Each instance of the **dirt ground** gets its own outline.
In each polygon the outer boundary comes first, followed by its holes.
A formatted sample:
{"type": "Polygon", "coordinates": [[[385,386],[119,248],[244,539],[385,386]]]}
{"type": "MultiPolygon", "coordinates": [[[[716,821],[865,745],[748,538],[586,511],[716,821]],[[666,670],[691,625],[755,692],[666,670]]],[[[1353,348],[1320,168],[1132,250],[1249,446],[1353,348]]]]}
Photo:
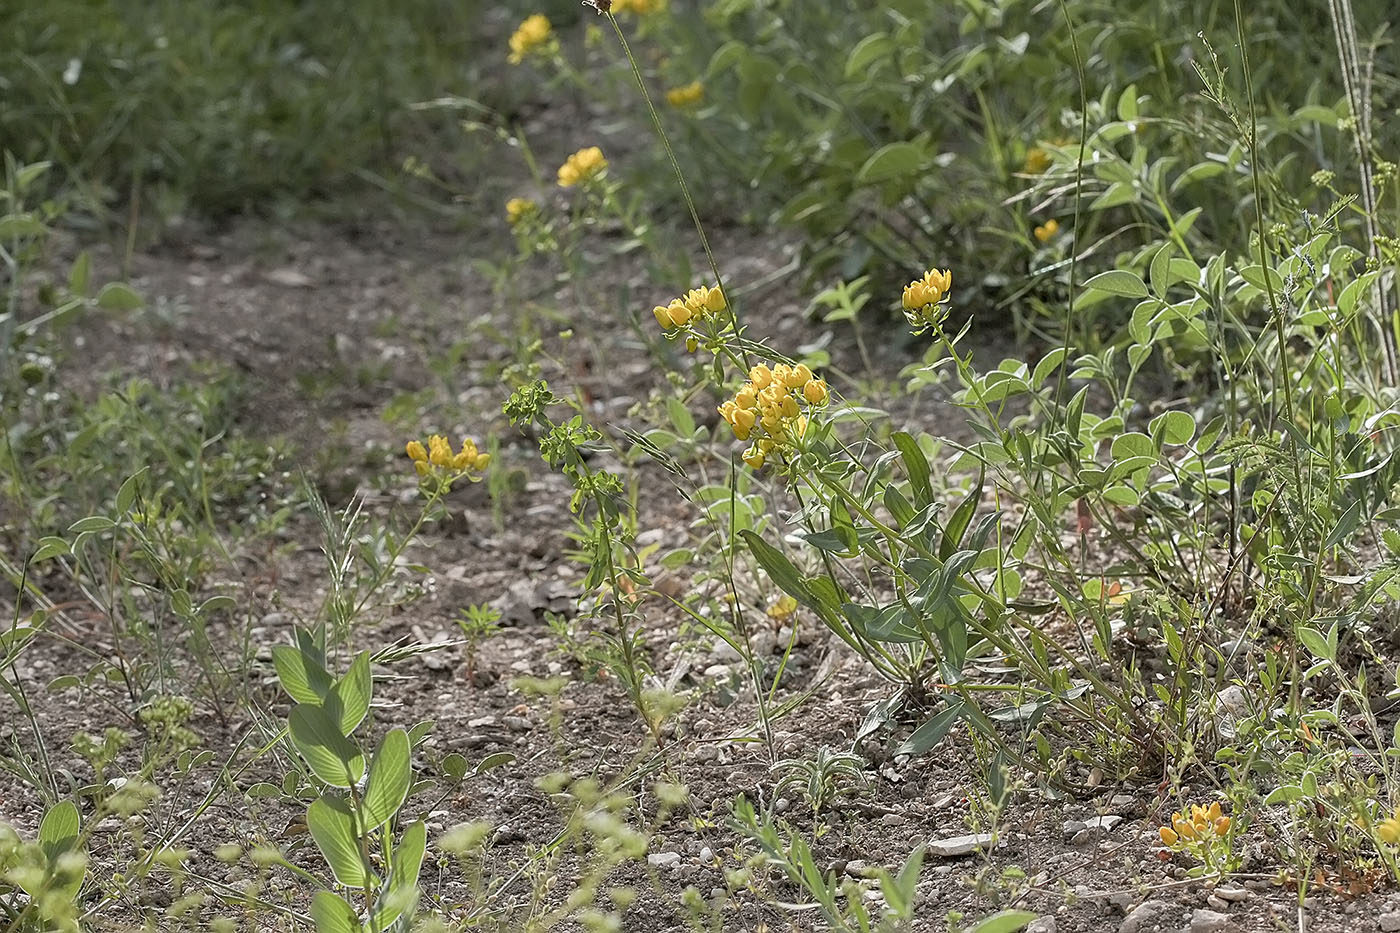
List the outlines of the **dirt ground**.
{"type": "MultiPolygon", "coordinates": [[[[568,558],[568,489],[501,415],[500,366],[508,361],[517,305],[493,299],[491,284],[470,260],[503,243],[465,244],[448,231],[243,222],[224,229],[180,228],[134,258],[129,280],[147,299],[147,309],[119,317],[91,317],[72,331],[70,367],[93,374],[129,373],[172,386],[205,360],[238,369],[251,390],[241,421],[250,432],[291,439],[291,470],[306,468],[334,507],[360,499],[376,520],[412,511],[416,486],[401,452],[406,437],[434,432],[500,437],[502,459],[520,478],[505,524],[496,524],[483,486],[453,496],[451,520],[430,528],[411,555],[432,573],[355,636],[358,647],[454,640],[457,610],[481,602],[499,607],[506,627],[482,646],[472,682],[460,644],[399,663],[376,689],[377,724],[437,723],[418,765],[430,777],[454,751],[475,762],[496,751],[511,752],[515,760],[447,794],[424,792],[409,803],[426,814],[431,836],[464,820],[496,823],[493,865],[503,871],[558,831],[558,812],[534,780],[560,770],[617,782],[635,767],[643,731],[617,683],[593,674],[550,633],[545,616],[574,613],[583,569],[568,558]],[[384,418],[388,400],[429,388],[435,393],[424,409],[443,420],[411,427],[384,418]],[[568,677],[558,701],[521,692],[518,677],[568,677]],[[430,365],[458,341],[463,343],[449,369],[430,365]]],[[[1038,931],[1242,930],[1400,930],[1400,896],[1386,889],[1356,898],[1316,890],[1303,903],[1262,855],[1242,875],[1213,886],[1186,878],[1186,863],[1162,859],[1156,840],[1165,804],[1156,786],[1102,787],[1093,797],[1050,799],[1030,785],[1013,797],[993,852],[925,857],[917,929],[943,930],[1010,906],[1036,911],[1038,931]]],[[[659,681],[684,693],[689,703],[670,727],[654,767],[687,785],[693,819],[673,819],[656,829],[647,865],[627,868],[618,879],[641,891],[623,926],[638,933],[682,929],[678,892],[692,884],[707,898],[721,898],[740,838],[729,826],[730,803],[739,793],[814,832],[800,799],[778,799],[765,743],[754,741],[755,705],[735,659],[659,601],[646,607],[646,644],[659,681]]],[[[800,613],[779,701],[816,686],[812,696],[775,725],[773,756],[810,757],[818,748],[855,749],[865,760],[861,792],[835,805],[814,845],[821,865],[856,878],[875,864],[895,867],[918,845],[987,829],[974,818],[978,761],[967,738],[956,735],[917,760],[893,755],[914,722],[855,744],[855,730],[872,704],[889,693],[842,644],[800,613]]],[[[299,514],[276,547],[238,554],[237,610],[220,644],[232,653],[245,638],[253,656],[245,687],[260,708],[285,715],[269,659],[271,646],[289,641],[292,624],[314,619],[327,579],[314,522],[299,514]]],[[[659,378],[622,314],[600,305],[567,322],[585,336],[567,347],[544,330],[548,345],[576,367],[547,377],[584,386],[599,425],[639,428],[633,406],[659,378]]],[[[252,869],[216,861],[208,851],[220,843],[270,841],[304,864],[316,861],[293,799],[223,793],[181,841],[195,852],[191,869],[215,884],[239,885],[252,869]]],[[[202,704],[194,728],[215,759],[165,794],[151,830],[180,825],[216,783],[224,759],[247,760],[245,715],[223,722],[202,704]]],[[[72,731],[121,724],[122,698],[108,686],[39,692],[39,723],[58,740],[60,763],[83,780],[86,767],[64,744],[72,731]]],[[[764,896],[737,892],[724,911],[724,930],[811,930],[819,927],[795,890],[776,881],[764,896]]],[[[684,543],[697,516],[652,467],[641,469],[643,542],[684,543]]],[[[779,280],[749,298],[757,329],[783,345],[803,344],[813,326],[779,280]]],[[[732,235],[715,238],[736,286],[758,281],[788,261],[784,244],[732,235]]],[[[23,658],[18,674],[40,688],[71,663],[60,643],[42,641],[23,658]]],[[[38,804],[22,783],[0,776],[0,817],[32,833],[38,804]]],[[[465,893],[463,878],[429,864],[423,886],[431,902],[449,905],[465,893]]],[[[945,402],[924,401],[911,428],[959,434],[958,412],[945,402]]],[[[914,357],[891,333],[871,342],[889,375],[914,357]]],[[[244,791],[280,774],[273,754],[233,778],[244,791]]],[[[835,367],[860,367],[848,333],[836,334],[835,367]]],[[[559,286],[541,274],[521,299],[549,304],[559,286]]],[[[100,646],[102,632],[77,615],[65,622],[100,646]]],[[[776,627],[764,641],[776,664],[785,645],[776,627]]],[[[630,269],[637,293],[649,304],[654,287],[630,269]]],[[[288,891],[291,880],[273,875],[266,896],[288,891]]],[[[682,572],[666,585],[690,585],[682,572]]]]}

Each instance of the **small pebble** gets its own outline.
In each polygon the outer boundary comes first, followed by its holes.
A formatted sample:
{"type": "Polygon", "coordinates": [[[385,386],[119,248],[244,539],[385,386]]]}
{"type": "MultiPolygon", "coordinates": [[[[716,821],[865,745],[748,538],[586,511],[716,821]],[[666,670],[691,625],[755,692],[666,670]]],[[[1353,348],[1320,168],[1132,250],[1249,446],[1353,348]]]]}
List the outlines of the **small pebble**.
{"type": "Polygon", "coordinates": [[[1223,933],[1230,928],[1230,919],[1228,915],[1210,909],[1198,908],[1193,912],[1189,928],[1191,933],[1223,933]]]}
{"type": "Polygon", "coordinates": [[[1389,912],[1378,915],[1379,929],[1385,933],[1397,933],[1400,929],[1400,912],[1389,912]]]}
{"type": "Polygon", "coordinates": [[[649,863],[657,867],[670,867],[680,863],[682,856],[677,852],[663,852],[650,854],[646,857],[649,863]]]}

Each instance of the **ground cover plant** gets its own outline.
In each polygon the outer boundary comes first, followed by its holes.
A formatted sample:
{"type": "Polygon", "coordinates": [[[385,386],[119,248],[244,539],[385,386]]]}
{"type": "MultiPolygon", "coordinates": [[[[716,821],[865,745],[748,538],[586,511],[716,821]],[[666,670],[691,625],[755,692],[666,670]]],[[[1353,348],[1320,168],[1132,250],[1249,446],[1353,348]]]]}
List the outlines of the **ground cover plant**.
{"type": "Polygon", "coordinates": [[[379,9],[157,7],[119,23],[63,3],[23,12],[14,59],[0,237],[6,303],[0,319],[0,599],[0,926],[7,930],[1038,930],[1400,930],[1400,751],[1397,252],[1400,193],[1390,121],[1397,86],[1383,5],[1048,3],[793,4],[782,0],[598,0],[466,13],[432,5],[388,22],[379,9]],[[113,107],[134,88],[162,106],[113,107]]]}

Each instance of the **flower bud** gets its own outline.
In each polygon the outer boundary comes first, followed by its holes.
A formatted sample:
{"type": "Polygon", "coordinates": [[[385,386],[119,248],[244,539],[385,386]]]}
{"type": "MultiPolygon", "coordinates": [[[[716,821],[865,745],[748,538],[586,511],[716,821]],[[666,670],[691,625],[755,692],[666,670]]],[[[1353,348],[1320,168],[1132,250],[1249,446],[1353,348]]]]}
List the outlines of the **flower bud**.
{"type": "Polygon", "coordinates": [[[824,403],[828,397],[828,393],[826,385],[823,380],[813,379],[806,383],[802,390],[805,400],[812,405],[818,405],[824,403]]]}

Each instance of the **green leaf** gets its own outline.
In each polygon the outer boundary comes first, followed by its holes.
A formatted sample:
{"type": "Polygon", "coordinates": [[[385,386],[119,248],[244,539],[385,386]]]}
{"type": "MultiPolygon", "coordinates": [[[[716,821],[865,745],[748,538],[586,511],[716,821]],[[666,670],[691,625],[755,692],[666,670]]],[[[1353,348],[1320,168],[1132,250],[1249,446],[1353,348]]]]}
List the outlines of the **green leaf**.
{"type": "Polygon", "coordinates": [[[866,76],[872,65],[877,61],[892,54],[894,46],[892,39],[886,33],[874,33],[863,38],[852,47],[845,66],[845,77],[848,79],[866,76]]]}
{"type": "Polygon", "coordinates": [[[495,752],[482,759],[473,770],[473,775],[478,776],[487,772],[503,766],[515,760],[515,754],[510,752],[495,752]]]}
{"type": "Polygon", "coordinates": [[[871,155],[857,172],[855,179],[857,184],[874,184],[911,177],[925,169],[925,154],[922,146],[909,142],[896,142],[885,145],[871,155]]]}
{"type": "Polygon", "coordinates": [[[360,933],[364,929],[359,922],[357,913],[342,897],[328,890],[317,891],[312,901],[310,911],[316,933],[360,933]]]}
{"type": "Polygon", "coordinates": [[[1298,626],[1297,631],[1298,638],[1310,652],[1317,658],[1335,662],[1335,651],[1326,637],[1315,629],[1307,626],[1298,626]]]}
{"type": "Polygon", "coordinates": [[[384,896],[379,900],[370,918],[370,926],[377,933],[386,929],[401,916],[412,913],[419,898],[418,880],[426,848],[426,825],[421,819],[405,829],[401,840],[393,855],[389,879],[384,896]]]}
{"type": "Polygon", "coordinates": [[[76,845],[79,837],[80,821],[78,809],[72,801],[66,799],[50,808],[41,821],[38,832],[38,844],[51,865],[62,855],[73,849],[76,845]]]}
{"type": "Polygon", "coordinates": [[[1108,270],[1089,279],[1083,284],[1086,290],[1093,289],[1113,295],[1132,298],[1148,298],[1149,292],[1140,276],[1127,270],[1108,270]]]}
{"type": "Polygon", "coordinates": [[[1111,455],[1116,460],[1124,460],[1130,457],[1146,456],[1154,458],[1158,455],[1155,446],[1147,435],[1137,432],[1128,432],[1113,439],[1111,446],[1111,455]]]}
{"type": "Polygon", "coordinates": [[[346,801],[340,797],[323,796],[313,802],[307,812],[307,827],[339,884],[357,888],[364,888],[376,882],[365,863],[356,829],[355,815],[346,801]]]}
{"type": "Polygon", "coordinates": [[[320,664],[299,648],[283,645],[272,648],[273,662],[282,688],[295,702],[321,706],[334,684],[329,674],[320,664]]]}
{"type": "Polygon", "coordinates": [[[69,292],[78,296],[86,296],[90,282],[91,270],[91,259],[89,253],[84,251],[76,259],[70,271],[68,284],[69,292]]]}
{"type": "Polygon", "coordinates": [[[1068,348],[1061,346],[1053,349],[1046,353],[1036,365],[1032,374],[1030,385],[1032,389],[1039,389],[1050,375],[1061,363],[1068,353],[1068,348]]]}
{"type": "Polygon", "coordinates": [[[978,480],[972,486],[954,511],[945,527],[939,547],[939,558],[945,560],[958,551],[977,508],[981,501],[985,476],[985,470],[979,470],[978,480]]]}
{"type": "Polygon", "coordinates": [[[360,809],[361,820],[360,833],[366,835],[390,820],[402,805],[407,795],[412,775],[410,763],[411,745],[407,733],[399,727],[386,733],[376,750],[370,765],[368,783],[360,809]]]}
{"type": "Polygon", "coordinates": [[[119,490],[115,501],[116,511],[120,514],[124,514],[131,509],[136,500],[141,480],[148,469],[144,467],[124,480],[119,490]]]}
{"type": "Polygon", "coordinates": [[[26,193],[30,187],[52,167],[52,161],[46,160],[23,165],[19,167],[15,174],[15,186],[17,191],[22,194],[26,193]]]}
{"type": "Polygon", "coordinates": [[[1170,242],[1161,246],[1154,255],[1149,268],[1149,276],[1152,292],[1160,299],[1165,300],[1172,281],[1170,274],[1170,263],[1174,247],[1170,242]]]}
{"type": "Polygon", "coordinates": [[[1361,512],[1361,500],[1357,499],[1349,506],[1338,520],[1337,524],[1329,534],[1323,544],[1323,550],[1329,549],[1338,545],[1352,534],[1360,524],[1361,512]]]}
{"type": "Polygon", "coordinates": [[[945,737],[961,717],[963,703],[953,703],[918,727],[895,751],[895,755],[906,754],[916,756],[924,754],[936,745],[945,737]]]}
{"type": "Polygon", "coordinates": [[[1130,84],[1120,94],[1117,104],[1117,111],[1118,119],[1124,121],[1132,121],[1137,119],[1139,111],[1137,97],[1137,89],[1135,84],[1130,84]]]}
{"type": "Polygon", "coordinates": [[[357,783],[364,774],[364,758],[358,747],[339,731],[334,720],[320,706],[302,703],[294,707],[289,716],[290,733],[293,742],[315,775],[326,784],[336,787],[350,787],[357,783]]]}
{"type": "Polygon", "coordinates": [[[144,302],[140,295],[129,286],[123,283],[113,282],[106,285],[99,291],[96,301],[98,307],[109,310],[126,311],[138,309],[144,306],[144,302]]]}
{"type": "Polygon", "coordinates": [[[368,713],[372,692],[372,680],[370,670],[370,651],[364,650],[357,655],[344,676],[337,682],[328,695],[324,704],[327,710],[336,720],[342,735],[347,736],[360,724],[368,713]]]}
{"type": "Polygon", "coordinates": [[[115,527],[115,522],[105,516],[91,515],[78,520],[68,528],[68,532],[75,535],[85,532],[91,532],[96,533],[105,531],[115,527]]]}
{"type": "Polygon", "coordinates": [[[984,919],[970,929],[969,933],[1015,933],[1022,930],[1037,918],[1037,914],[1022,910],[1005,910],[984,919]]]}
{"type": "Polygon", "coordinates": [[[1149,423],[1149,430],[1153,438],[1160,438],[1162,445],[1183,445],[1189,443],[1195,436],[1196,424],[1192,415],[1185,411],[1173,410],[1159,415],[1149,423]]]}
{"type": "Polygon", "coordinates": [[[928,507],[933,501],[933,494],[930,480],[931,469],[927,459],[916,441],[909,433],[901,431],[891,437],[900,453],[910,477],[911,487],[915,500],[915,504],[920,508],[928,507]]]}
{"type": "Polygon", "coordinates": [[[32,562],[37,563],[57,557],[70,555],[71,551],[67,541],[60,537],[49,536],[39,539],[39,545],[32,558],[32,562]]]}
{"type": "Polygon", "coordinates": [[[812,608],[819,609],[815,599],[806,586],[796,568],[786,556],[763,540],[760,536],[748,529],[741,529],[739,533],[750,551],[773,582],[782,590],[812,608]]]}

